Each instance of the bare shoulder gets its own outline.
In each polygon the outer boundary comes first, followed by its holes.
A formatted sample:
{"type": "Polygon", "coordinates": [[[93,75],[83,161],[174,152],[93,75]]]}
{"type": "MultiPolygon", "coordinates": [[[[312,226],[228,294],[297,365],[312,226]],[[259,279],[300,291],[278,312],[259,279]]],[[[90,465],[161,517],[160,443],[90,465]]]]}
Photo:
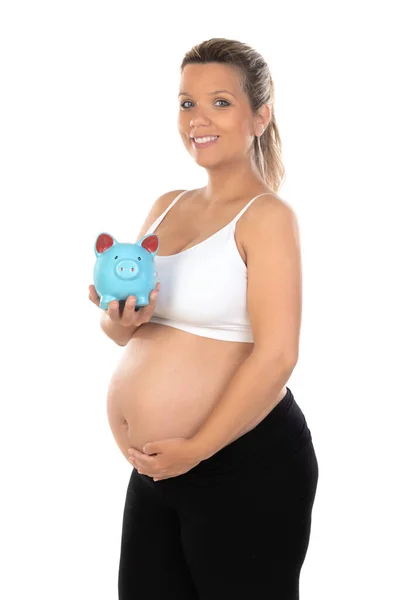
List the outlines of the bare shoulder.
{"type": "Polygon", "coordinates": [[[176,197],[181,193],[186,190],[174,190],[167,192],[163,194],[155,200],[150,209],[136,237],[136,241],[140,240],[146,233],[151,226],[158,218],[167,208],[176,197]]]}
{"type": "Polygon", "coordinates": [[[263,237],[277,228],[282,226],[293,230],[294,235],[298,238],[298,221],[294,210],[289,203],[276,193],[270,192],[259,192],[264,194],[256,199],[243,215],[240,232],[240,236],[243,248],[247,257],[250,248],[255,242],[258,235],[263,237]]]}
{"type": "Polygon", "coordinates": [[[274,216],[285,215],[289,218],[290,215],[295,216],[294,210],[287,201],[285,201],[282,197],[275,193],[269,191],[267,192],[259,192],[263,195],[258,198],[255,201],[243,215],[247,219],[242,219],[247,225],[246,229],[250,229],[261,219],[263,220],[274,216]]]}
{"type": "Polygon", "coordinates": [[[162,213],[177,196],[187,190],[179,189],[178,190],[174,190],[167,192],[159,197],[155,202],[153,206],[156,207],[157,205],[157,210],[159,210],[159,213],[156,218],[162,214],[162,213]]]}

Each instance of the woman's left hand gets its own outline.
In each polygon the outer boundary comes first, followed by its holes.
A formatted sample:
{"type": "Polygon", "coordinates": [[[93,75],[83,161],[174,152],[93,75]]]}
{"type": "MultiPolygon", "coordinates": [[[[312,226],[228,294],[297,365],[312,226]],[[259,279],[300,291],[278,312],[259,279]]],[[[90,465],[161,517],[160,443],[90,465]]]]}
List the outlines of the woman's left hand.
{"type": "Polygon", "coordinates": [[[190,438],[180,438],[171,438],[145,444],[143,449],[143,453],[132,447],[128,449],[129,460],[134,467],[141,473],[153,478],[156,481],[178,476],[187,472],[202,461],[198,454],[194,448],[190,438]]]}

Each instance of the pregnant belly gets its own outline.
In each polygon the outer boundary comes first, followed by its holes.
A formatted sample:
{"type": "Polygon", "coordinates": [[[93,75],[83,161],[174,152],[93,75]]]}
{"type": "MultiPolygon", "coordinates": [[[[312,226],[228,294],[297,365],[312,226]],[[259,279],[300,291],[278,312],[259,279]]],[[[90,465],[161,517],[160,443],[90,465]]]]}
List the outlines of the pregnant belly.
{"type": "Polygon", "coordinates": [[[126,347],[109,384],[107,399],[107,415],[113,435],[122,453],[128,458],[127,449],[132,446],[141,451],[145,443],[172,437],[192,437],[212,410],[232,377],[251,351],[254,345],[249,343],[229,342],[200,337],[171,327],[153,323],[146,323],[139,328],[126,347]]]}

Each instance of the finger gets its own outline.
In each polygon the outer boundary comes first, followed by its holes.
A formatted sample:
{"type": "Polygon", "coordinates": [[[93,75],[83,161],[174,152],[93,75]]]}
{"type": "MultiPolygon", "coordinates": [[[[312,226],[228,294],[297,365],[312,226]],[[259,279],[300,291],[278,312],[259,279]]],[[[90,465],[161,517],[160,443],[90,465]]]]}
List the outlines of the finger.
{"type": "Polygon", "coordinates": [[[157,283],[157,285],[155,289],[150,293],[149,300],[149,304],[139,309],[138,315],[140,319],[149,320],[154,311],[155,305],[159,290],[159,283],[157,283]]]}
{"type": "Polygon", "coordinates": [[[144,323],[149,321],[154,310],[157,294],[157,288],[150,293],[149,304],[145,306],[141,307],[136,311],[135,309],[136,301],[132,302],[130,297],[127,299],[121,321],[126,325],[136,325],[138,326],[144,323]]]}
{"type": "Polygon", "coordinates": [[[156,287],[156,288],[151,291],[149,298],[149,304],[146,306],[142,307],[143,311],[149,312],[149,311],[153,312],[155,305],[160,286],[160,282],[157,282],[156,287]]]}
{"type": "Polygon", "coordinates": [[[141,315],[145,316],[146,317],[152,314],[154,310],[155,306],[156,300],[158,293],[157,291],[153,290],[150,294],[149,299],[149,303],[145,306],[141,307],[140,312],[141,310],[141,315]]]}
{"type": "Polygon", "coordinates": [[[116,322],[120,322],[119,306],[119,302],[116,300],[112,301],[108,304],[107,312],[110,319],[116,322]]]}
{"type": "Polygon", "coordinates": [[[89,296],[88,296],[91,301],[98,306],[99,306],[100,302],[100,299],[96,292],[94,285],[90,285],[89,288],[89,296]]]}
{"type": "Polygon", "coordinates": [[[137,300],[135,296],[129,296],[126,300],[121,319],[121,324],[128,326],[135,324],[137,324],[138,319],[137,315],[137,311],[135,311],[136,303],[137,300]]]}
{"type": "Polygon", "coordinates": [[[126,326],[137,325],[137,326],[149,320],[154,309],[157,295],[160,287],[160,282],[157,282],[156,287],[150,294],[150,301],[148,305],[143,307],[140,307],[138,311],[135,310],[136,304],[136,296],[129,296],[126,300],[122,315],[120,317],[119,309],[119,305],[118,301],[113,301],[109,303],[108,309],[108,313],[111,319],[118,322],[122,325],[126,326]]]}
{"type": "Polygon", "coordinates": [[[148,461],[144,459],[136,458],[134,458],[134,462],[137,467],[143,470],[148,471],[153,471],[153,475],[155,471],[159,471],[160,469],[154,462],[154,457],[153,460],[148,461]]]}
{"type": "Polygon", "coordinates": [[[99,297],[96,290],[95,286],[92,284],[90,284],[89,287],[89,293],[92,297],[97,298],[99,297]]]}

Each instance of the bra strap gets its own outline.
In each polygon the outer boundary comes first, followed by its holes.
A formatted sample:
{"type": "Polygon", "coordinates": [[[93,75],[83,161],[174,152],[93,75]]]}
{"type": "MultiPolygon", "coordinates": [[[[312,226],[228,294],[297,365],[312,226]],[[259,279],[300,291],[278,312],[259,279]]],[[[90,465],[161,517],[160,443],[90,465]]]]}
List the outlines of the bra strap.
{"type": "Polygon", "coordinates": [[[179,194],[170,204],[165,210],[154,222],[150,227],[145,235],[149,235],[148,234],[153,232],[158,226],[165,216],[173,206],[180,198],[183,194],[187,192],[189,190],[185,190],[179,194]]]}
{"type": "Polygon", "coordinates": [[[249,201],[250,202],[246,204],[236,217],[233,219],[232,224],[236,224],[236,223],[242,215],[253,202],[255,200],[259,197],[263,195],[268,195],[269,193],[270,192],[266,193],[263,193],[258,195],[249,201]]]}

